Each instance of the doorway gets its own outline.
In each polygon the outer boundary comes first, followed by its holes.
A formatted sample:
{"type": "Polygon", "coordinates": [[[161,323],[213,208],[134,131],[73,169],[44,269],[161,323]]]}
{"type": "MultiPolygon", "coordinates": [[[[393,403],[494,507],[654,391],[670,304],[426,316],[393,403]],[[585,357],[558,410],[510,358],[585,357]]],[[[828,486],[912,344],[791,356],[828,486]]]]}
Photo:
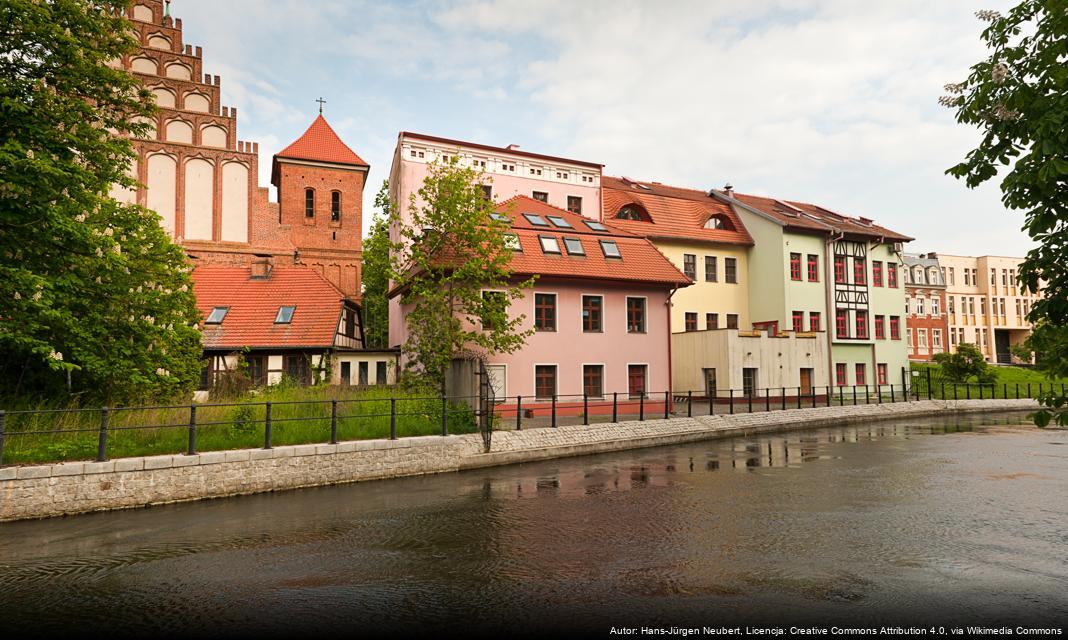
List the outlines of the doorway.
{"type": "Polygon", "coordinates": [[[800,368],[800,380],[801,394],[807,396],[812,395],[813,391],[812,387],[813,373],[813,368],[800,368]]]}

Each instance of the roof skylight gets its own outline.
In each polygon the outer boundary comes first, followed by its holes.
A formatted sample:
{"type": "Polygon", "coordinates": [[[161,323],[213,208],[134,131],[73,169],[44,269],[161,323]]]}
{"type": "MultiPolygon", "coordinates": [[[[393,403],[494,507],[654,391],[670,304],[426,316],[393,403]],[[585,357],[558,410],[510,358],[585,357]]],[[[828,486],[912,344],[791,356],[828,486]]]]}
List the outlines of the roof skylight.
{"type": "Polygon", "coordinates": [[[556,238],[553,236],[539,236],[541,246],[543,253],[552,254],[559,254],[561,253],[559,245],[556,238]]]}
{"type": "Polygon", "coordinates": [[[622,257],[618,246],[616,242],[612,240],[600,240],[599,242],[604,256],[608,258],[620,258],[622,257]]]}
{"type": "Polygon", "coordinates": [[[509,216],[499,213],[490,213],[491,218],[497,221],[508,223],[511,223],[511,219],[509,216]]]}
{"type": "Polygon", "coordinates": [[[584,220],[584,224],[590,229],[594,231],[601,232],[607,232],[607,228],[602,223],[588,220],[584,220]]]}
{"type": "Polygon", "coordinates": [[[277,324],[289,324],[291,321],[296,306],[280,306],[274,322],[277,324]]]}
{"type": "Polygon", "coordinates": [[[564,243],[569,255],[575,255],[584,256],[585,254],[584,248],[580,239],[572,237],[564,237],[564,243]]]}
{"type": "Polygon", "coordinates": [[[573,228],[571,224],[565,219],[559,216],[547,216],[548,220],[554,225],[561,228],[573,228]]]}
{"type": "Polygon", "coordinates": [[[215,306],[205,321],[205,324],[221,324],[228,312],[229,307],[223,306],[215,306]]]}
{"type": "Polygon", "coordinates": [[[535,214],[525,213],[523,215],[528,221],[531,225],[538,226],[546,227],[551,226],[540,216],[535,214]]]}

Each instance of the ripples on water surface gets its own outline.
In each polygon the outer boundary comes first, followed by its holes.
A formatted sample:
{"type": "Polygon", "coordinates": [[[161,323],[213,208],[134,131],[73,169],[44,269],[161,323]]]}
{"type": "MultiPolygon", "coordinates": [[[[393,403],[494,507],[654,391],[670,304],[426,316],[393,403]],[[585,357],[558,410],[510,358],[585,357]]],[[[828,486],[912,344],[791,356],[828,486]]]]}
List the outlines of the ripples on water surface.
{"type": "Polygon", "coordinates": [[[530,631],[554,628],[606,632],[610,625],[682,626],[723,624],[912,622],[916,624],[1063,623],[1068,619],[1067,513],[1068,434],[1029,429],[1018,415],[944,421],[909,421],[708,442],[436,476],[332,487],[0,526],[0,609],[5,629],[125,631],[136,634],[227,632],[255,635],[287,628],[330,631],[387,628],[408,632],[433,629],[530,631]]]}

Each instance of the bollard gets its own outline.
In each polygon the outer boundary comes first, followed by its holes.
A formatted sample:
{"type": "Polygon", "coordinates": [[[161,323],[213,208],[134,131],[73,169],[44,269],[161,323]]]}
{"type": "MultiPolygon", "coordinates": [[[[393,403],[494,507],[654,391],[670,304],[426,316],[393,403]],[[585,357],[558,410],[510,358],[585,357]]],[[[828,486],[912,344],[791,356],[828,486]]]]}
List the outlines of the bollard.
{"type": "Polygon", "coordinates": [[[521,395],[517,396],[516,415],[516,431],[521,430],[522,399],[521,395]]]}
{"type": "Polygon", "coordinates": [[[390,410],[390,440],[397,440],[396,419],[396,398],[390,398],[391,405],[390,410]]]}
{"type": "Polygon", "coordinates": [[[265,403],[265,440],[264,449],[271,449],[272,433],[272,405],[270,401],[265,403]]]}
{"type": "Polygon", "coordinates": [[[618,392],[613,392],[612,415],[612,422],[614,423],[618,422],[617,404],[618,396],[618,392]]]}
{"type": "Polygon", "coordinates": [[[109,417],[109,410],[106,406],[102,408],[100,428],[99,430],[98,443],[97,462],[103,462],[107,460],[106,454],[107,436],[109,417]]]}
{"type": "Polygon", "coordinates": [[[448,415],[447,398],[443,396],[441,400],[442,408],[442,419],[441,423],[442,429],[442,435],[443,437],[448,435],[448,415]]]}
{"type": "Polygon", "coordinates": [[[687,396],[687,417],[692,417],[692,390],[689,390],[687,396]]]}
{"type": "Polygon", "coordinates": [[[187,455],[196,455],[197,436],[196,429],[196,406],[192,403],[190,406],[190,411],[188,429],[188,440],[187,455]]]}
{"type": "Polygon", "coordinates": [[[589,425],[588,414],[588,396],[584,391],[583,396],[583,425],[589,425]]]}
{"type": "Polygon", "coordinates": [[[644,392],[640,392],[640,407],[639,420],[644,422],[644,392]]]}
{"type": "Polygon", "coordinates": [[[732,387],[729,391],[729,413],[733,415],[734,413],[734,403],[733,390],[732,387]]]}
{"type": "Polygon", "coordinates": [[[330,444],[337,444],[337,431],[338,427],[337,422],[337,413],[338,401],[335,399],[331,401],[331,431],[330,444]]]}
{"type": "Polygon", "coordinates": [[[557,425],[556,402],[556,394],[554,393],[551,397],[551,427],[556,429],[557,425]]]}
{"type": "Polygon", "coordinates": [[[665,391],[664,419],[668,419],[670,416],[670,410],[673,406],[673,399],[670,391],[665,391]]]}

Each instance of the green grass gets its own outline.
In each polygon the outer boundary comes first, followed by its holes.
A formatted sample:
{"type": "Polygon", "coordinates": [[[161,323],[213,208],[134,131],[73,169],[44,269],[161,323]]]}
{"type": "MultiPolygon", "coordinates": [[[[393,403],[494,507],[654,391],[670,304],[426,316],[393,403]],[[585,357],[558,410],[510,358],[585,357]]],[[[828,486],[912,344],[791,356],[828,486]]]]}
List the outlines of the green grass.
{"type": "MultiPolygon", "coordinates": [[[[1050,379],[1037,369],[1011,366],[992,366],[991,368],[997,375],[996,382],[980,385],[973,380],[968,384],[960,383],[956,384],[956,398],[963,399],[967,397],[979,398],[981,389],[983,398],[1023,398],[1036,396],[1040,390],[1048,392],[1051,387],[1059,395],[1063,389],[1068,389],[1068,378],[1050,379]]],[[[954,398],[954,384],[943,378],[940,367],[934,364],[912,363],[911,370],[920,373],[912,379],[922,397],[927,397],[927,369],[931,374],[931,398],[954,398]]]]}
{"type": "MultiPolygon", "coordinates": [[[[389,387],[350,389],[335,387],[276,388],[228,403],[195,405],[197,452],[263,447],[265,443],[266,401],[271,403],[271,446],[330,442],[332,400],[337,400],[338,441],[383,438],[390,437],[391,399],[395,399],[397,436],[441,435],[441,400],[427,396],[417,396],[389,387]]],[[[96,408],[55,411],[55,407],[39,406],[31,413],[7,412],[2,463],[23,464],[96,459],[103,411],[96,408]]],[[[188,449],[191,405],[163,407],[119,408],[108,410],[107,458],[184,453],[188,449]]],[[[470,433],[476,431],[473,414],[466,406],[451,404],[448,410],[448,433],[470,433]]]]}

